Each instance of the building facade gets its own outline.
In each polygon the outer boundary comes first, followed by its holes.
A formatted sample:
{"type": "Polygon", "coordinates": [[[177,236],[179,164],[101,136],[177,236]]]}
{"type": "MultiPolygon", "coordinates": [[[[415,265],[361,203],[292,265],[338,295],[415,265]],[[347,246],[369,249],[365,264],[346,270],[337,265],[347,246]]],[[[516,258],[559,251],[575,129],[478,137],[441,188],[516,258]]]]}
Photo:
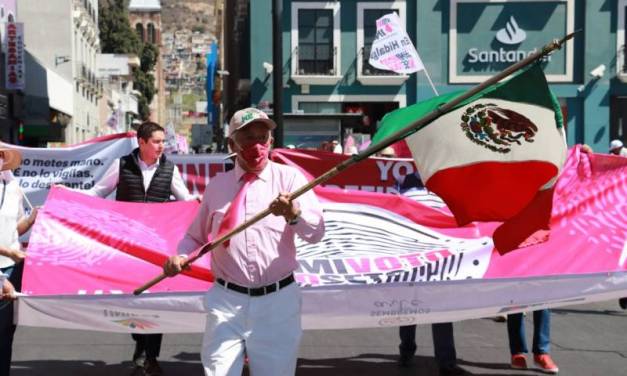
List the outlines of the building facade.
{"type": "MultiPolygon", "coordinates": [[[[470,88],[556,38],[579,29],[583,30],[561,50],[554,53],[543,63],[552,90],[558,98],[567,121],[566,133],[569,144],[586,143],[599,152],[606,152],[610,139],[627,137],[627,71],[625,61],[625,33],[627,0],[606,1],[602,7],[595,2],[580,0],[404,0],[382,1],[349,0],[333,1],[300,1],[284,0],[283,5],[283,110],[291,115],[285,121],[285,143],[300,143],[309,147],[324,139],[342,139],[348,134],[373,134],[381,117],[391,110],[433,97],[435,93],[422,71],[408,76],[377,70],[368,64],[370,46],[374,38],[376,19],[389,12],[398,13],[416,47],[439,94],[470,88]],[[339,116],[319,116],[315,121],[299,120],[298,114],[342,114],[355,113],[362,115],[360,121],[347,123],[339,120],[339,116]],[[319,137],[306,140],[303,135],[314,132],[319,137]]],[[[236,65],[226,66],[230,72],[239,69],[242,80],[250,80],[249,91],[239,97],[250,96],[249,103],[258,106],[272,101],[272,83],[267,68],[272,59],[272,0],[249,1],[248,31],[242,31],[242,36],[249,35],[243,60],[249,57],[250,67],[246,70],[236,65]]]]}
{"type": "MultiPolygon", "coordinates": [[[[138,34],[144,43],[151,43],[161,48],[161,5],[159,0],[131,0],[129,4],[129,21],[132,27],[138,34]]],[[[156,91],[150,106],[151,113],[150,120],[155,121],[160,124],[164,124],[166,117],[165,106],[165,79],[161,54],[158,54],[157,61],[153,74],[155,78],[155,87],[156,91]]]]}
{"type": "Polygon", "coordinates": [[[98,112],[98,100],[103,88],[96,78],[96,56],[100,50],[98,23],[98,7],[97,0],[51,0],[44,2],[33,0],[19,0],[17,4],[18,21],[24,23],[25,32],[26,56],[26,89],[24,103],[24,132],[30,144],[44,145],[48,142],[67,144],[74,144],[98,136],[99,119],[98,112]]]}
{"type": "Polygon", "coordinates": [[[97,60],[97,69],[96,74],[98,78],[103,84],[103,94],[99,102],[99,113],[102,120],[98,131],[103,135],[126,132],[132,130],[133,121],[138,118],[138,96],[142,94],[133,89],[133,69],[139,68],[140,60],[135,54],[99,54],[97,60]]]}

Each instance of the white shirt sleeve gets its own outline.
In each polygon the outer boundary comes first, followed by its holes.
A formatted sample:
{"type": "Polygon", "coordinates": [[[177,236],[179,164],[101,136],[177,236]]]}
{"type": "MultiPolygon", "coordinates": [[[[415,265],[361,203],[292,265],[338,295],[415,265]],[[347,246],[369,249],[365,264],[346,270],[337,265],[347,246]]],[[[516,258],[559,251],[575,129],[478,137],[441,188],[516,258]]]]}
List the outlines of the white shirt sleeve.
{"type": "Polygon", "coordinates": [[[91,196],[95,196],[99,197],[104,198],[110,195],[117,187],[119,179],[119,171],[120,161],[119,159],[115,159],[109,168],[98,182],[95,183],[94,187],[88,190],[78,190],[81,192],[91,196]]]}
{"type": "Polygon", "coordinates": [[[171,190],[176,199],[180,201],[187,201],[196,199],[198,197],[195,195],[191,195],[187,187],[184,182],[176,164],[174,167],[172,180],[171,185],[171,190]]]}

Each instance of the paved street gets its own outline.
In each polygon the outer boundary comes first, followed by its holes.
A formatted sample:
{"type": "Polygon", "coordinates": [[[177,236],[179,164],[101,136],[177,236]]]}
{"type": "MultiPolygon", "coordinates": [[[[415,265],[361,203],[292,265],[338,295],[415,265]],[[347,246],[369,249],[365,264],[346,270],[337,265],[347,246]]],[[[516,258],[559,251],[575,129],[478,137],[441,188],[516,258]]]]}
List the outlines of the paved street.
{"type": "MultiPolygon", "coordinates": [[[[396,328],[331,331],[310,331],[305,333],[301,348],[297,376],[320,375],[330,376],[349,375],[437,375],[429,326],[418,327],[418,349],[414,369],[400,369],[396,363],[398,337],[396,328]]],[[[112,375],[122,376],[130,373],[131,367],[129,360],[133,347],[131,335],[29,328],[19,328],[14,348],[13,376],[112,375]]],[[[627,311],[620,310],[616,301],[569,307],[554,310],[552,317],[552,353],[563,375],[625,375],[627,367],[627,311]]],[[[460,365],[471,375],[535,375],[537,371],[516,371],[509,369],[509,357],[505,324],[486,319],[455,323],[456,343],[460,365]]],[[[202,375],[199,357],[200,334],[194,335],[165,335],[161,359],[166,375],[202,375]]],[[[532,327],[530,318],[527,318],[527,330],[530,337],[532,327]]]]}

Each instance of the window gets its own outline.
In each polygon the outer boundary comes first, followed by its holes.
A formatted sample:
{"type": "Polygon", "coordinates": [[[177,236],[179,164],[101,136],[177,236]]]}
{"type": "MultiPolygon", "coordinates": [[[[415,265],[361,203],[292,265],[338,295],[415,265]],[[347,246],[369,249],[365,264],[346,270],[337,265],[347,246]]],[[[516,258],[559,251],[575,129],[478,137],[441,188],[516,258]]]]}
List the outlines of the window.
{"type": "Polygon", "coordinates": [[[376,20],[385,15],[394,12],[398,14],[404,25],[405,23],[405,10],[406,6],[405,1],[395,1],[391,2],[362,2],[357,4],[357,80],[364,85],[400,85],[409,77],[406,75],[400,75],[390,71],[377,69],[369,64],[369,58],[371,49],[376,33],[376,20]]]}
{"type": "MultiPolygon", "coordinates": [[[[389,75],[394,73],[389,71],[378,69],[369,64],[369,59],[372,45],[375,39],[376,33],[376,20],[385,15],[390,13],[390,10],[384,9],[365,9],[363,15],[364,22],[363,23],[363,44],[361,58],[362,64],[361,75],[389,75]]],[[[394,13],[399,13],[395,9],[394,13]]]]}
{"type": "Polygon", "coordinates": [[[150,43],[155,44],[156,42],[156,34],[154,25],[151,23],[149,23],[147,27],[147,41],[150,43]]]}
{"type": "Polygon", "coordinates": [[[339,24],[340,14],[340,2],[293,2],[292,7],[292,30],[291,41],[292,45],[291,64],[292,79],[298,84],[329,85],[334,85],[341,79],[340,48],[340,28],[339,24]]]}
{"type": "Polygon", "coordinates": [[[298,42],[298,74],[310,74],[334,75],[334,70],[333,56],[334,50],[332,32],[333,25],[332,20],[333,15],[331,10],[313,9],[304,9],[299,11],[298,16],[299,37],[298,42]]]}
{"type": "Polygon", "coordinates": [[[145,41],[144,30],[143,26],[141,23],[137,23],[135,27],[136,29],[136,31],[141,41],[145,41]]]}

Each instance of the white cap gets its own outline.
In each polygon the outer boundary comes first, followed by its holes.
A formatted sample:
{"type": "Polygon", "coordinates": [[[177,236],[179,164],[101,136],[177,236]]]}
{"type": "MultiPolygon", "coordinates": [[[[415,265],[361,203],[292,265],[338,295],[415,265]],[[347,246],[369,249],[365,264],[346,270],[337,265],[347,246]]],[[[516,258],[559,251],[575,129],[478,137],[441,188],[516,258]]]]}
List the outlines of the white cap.
{"type": "Polygon", "coordinates": [[[616,139],[611,141],[609,149],[611,151],[613,150],[622,148],[624,146],[622,141],[616,139]]]}
{"type": "Polygon", "coordinates": [[[258,109],[254,108],[247,108],[238,111],[234,114],[229,123],[228,133],[228,137],[232,137],[233,133],[252,123],[256,122],[265,124],[270,130],[276,129],[276,125],[273,120],[269,119],[266,113],[258,109]]]}

